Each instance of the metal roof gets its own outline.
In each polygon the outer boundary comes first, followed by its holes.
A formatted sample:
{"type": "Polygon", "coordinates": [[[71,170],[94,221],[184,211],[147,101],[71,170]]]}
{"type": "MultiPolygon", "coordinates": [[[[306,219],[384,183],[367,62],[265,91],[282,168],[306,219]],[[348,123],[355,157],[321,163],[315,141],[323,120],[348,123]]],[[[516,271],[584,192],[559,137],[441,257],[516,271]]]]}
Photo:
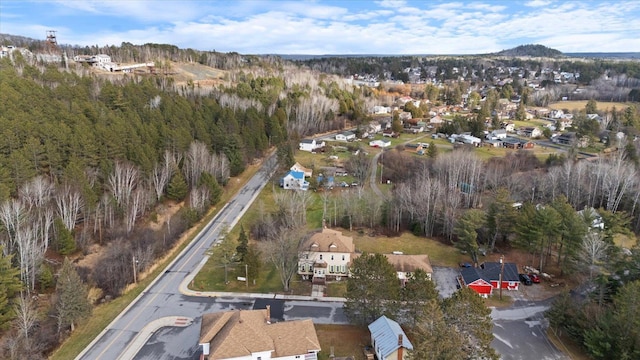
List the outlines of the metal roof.
{"type": "Polygon", "coordinates": [[[369,330],[371,333],[375,343],[375,347],[378,349],[380,354],[385,358],[399,348],[398,339],[399,335],[402,335],[402,346],[407,349],[412,350],[413,346],[398,323],[390,319],[383,315],[368,326],[369,330]]]}

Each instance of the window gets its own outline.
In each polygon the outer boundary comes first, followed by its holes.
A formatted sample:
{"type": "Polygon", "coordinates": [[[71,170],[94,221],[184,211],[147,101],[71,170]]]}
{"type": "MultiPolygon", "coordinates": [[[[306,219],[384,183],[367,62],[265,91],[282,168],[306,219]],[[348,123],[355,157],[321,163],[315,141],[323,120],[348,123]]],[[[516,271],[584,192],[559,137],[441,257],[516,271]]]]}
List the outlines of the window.
{"type": "Polygon", "coordinates": [[[319,256],[320,261],[321,260],[323,259],[323,255],[321,253],[319,256]]]}
{"type": "Polygon", "coordinates": [[[334,260],[334,255],[331,255],[331,260],[334,260]]]}
{"type": "Polygon", "coordinates": [[[333,273],[334,271],[334,267],[332,264],[330,267],[330,272],[333,273]]]}
{"type": "Polygon", "coordinates": [[[342,255],[342,259],[344,262],[345,258],[345,255],[342,255]]]}

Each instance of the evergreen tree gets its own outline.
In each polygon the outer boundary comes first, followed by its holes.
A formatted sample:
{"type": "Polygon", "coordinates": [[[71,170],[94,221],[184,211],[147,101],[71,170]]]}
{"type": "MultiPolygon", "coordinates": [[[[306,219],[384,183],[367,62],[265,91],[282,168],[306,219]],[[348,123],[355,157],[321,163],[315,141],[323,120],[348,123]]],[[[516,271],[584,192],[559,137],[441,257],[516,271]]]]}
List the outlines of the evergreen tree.
{"type": "Polygon", "coordinates": [[[76,250],[76,243],[72,232],[65,227],[63,222],[61,218],[56,218],[54,221],[54,226],[56,233],[56,243],[57,251],[62,255],[68,255],[72,253],[76,250]]]}
{"type": "Polygon", "coordinates": [[[430,159],[434,159],[437,158],[438,154],[438,149],[436,145],[435,145],[433,141],[432,140],[429,144],[428,150],[427,151],[427,155],[430,159]]]}
{"type": "Polygon", "coordinates": [[[352,261],[351,275],[347,280],[347,288],[345,296],[344,311],[351,322],[363,325],[369,324],[382,315],[390,317],[396,317],[397,307],[400,296],[400,288],[395,269],[383,254],[370,254],[366,252],[352,261]]]}
{"type": "Polygon", "coordinates": [[[496,352],[491,346],[493,335],[492,331],[493,327],[491,316],[491,310],[485,306],[483,299],[477,295],[475,291],[466,287],[464,287],[443,301],[443,311],[445,320],[448,326],[452,327],[462,336],[464,343],[463,349],[466,355],[462,358],[477,359],[498,359],[496,352]]]}
{"type": "Polygon", "coordinates": [[[393,132],[397,134],[399,134],[402,132],[403,128],[403,126],[399,116],[398,111],[394,112],[392,120],[392,125],[391,127],[393,132]]]}
{"type": "Polygon", "coordinates": [[[460,333],[446,323],[441,306],[436,299],[427,300],[422,306],[420,315],[416,320],[416,325],[412,327],[410,333],[412,337],[413,350],[408,352],[408,359],[413,360],[424,360],[428,359],[449,360],[456,360],[465,358],[464,345],[464,340],[460,333]]]}
{"type": "Polygon", "coordinates": [[[88,298],[88,289],[78,274],[74,266],[68,258],[65,258],[63,265],[60,271],[56,285],[56,293],[55,310],[58,321],[58,332],[69,326],[72,332],[75,328],[75,324],[80,320],[87,317],[91,312],[91,304],[88,298]]]}
{"type": "Polygon", "coordinates": [[[486,219],[486,223],[489,233],[489,251],[492,252],[498,239],[502,240],[503,243],[507,241],[508,235],[513,231],[515,220],[517,216],[516,210],[513,205],[513,201],[510,197],[508,189],[504,188],[500,188],[495,195],[494,200],[489,206],[486,219]]]}
{"type": "Polygon", "coordinates": [[[244,257],[244,261],[243,265],[245,265],[247,274],[249,278],[253,281],[259,278],[261,268],[262,268],[261,254],[256,245],[252,244],[247,247],[247,252],[244,257]]]}
{"type": "Polygon", "coordinates": [[[238,244],[236,248],[236,256],[239,262],[241,262],[241,263],[245,261],[245,257],[248,251],[248,238],[244,229],[242,225],[241,224],[240,233],[237,240],[238,244]]]}
{"type": "Polygon", "coordinates": [[[12,255],[5,256],[3,247],[0,245],[0,329],[4,329],[6,325],[13,317],[13,311],[11,301],[14,297],[22,288],[22,284],[20,280],[20,270],[12,266],[12,255]]]}
{"type": "Polygon", "coordinates": [[[184,200],[187,195],[188,191],[188,186],[184,177],[180,171],[175,171],[167,188],[167,196],[168,198],[176,201],[180,201],[184,200]]]}
{"type": "Polygon", "coordinates": [[[485,215],[481,210],[476,209],[472,209],[465,212],[455,225],[454,232],[458,236],[458,241],[455,242],[455,246],[459,249],[468,253],[471,257],[474,264],[478,264],[478,253],[479,247],[477,241],[478,234],[477,231],[483,224],[485,215]]]}
{"type": "Polygon", "coordinates": [[[425,302],[438,299],[438,292],[433,281],[429,277],[427,273],[422,269],[418,269],[414,271],[401,290],[403,305],[408,326],[415,326],[418,319],[424,318],[425,302]]]}

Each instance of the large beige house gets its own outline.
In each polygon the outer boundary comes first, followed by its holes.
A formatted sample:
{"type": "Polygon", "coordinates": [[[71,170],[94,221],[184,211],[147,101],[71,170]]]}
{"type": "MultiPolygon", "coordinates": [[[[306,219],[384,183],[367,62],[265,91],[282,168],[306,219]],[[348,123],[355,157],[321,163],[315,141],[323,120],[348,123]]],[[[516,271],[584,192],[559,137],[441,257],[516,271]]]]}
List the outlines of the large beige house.
{"type": "Polygon", "coordinates": [[[257,310],[239,310],[211,313],[203,315],[202,320],[199,343],[203,351],[202,359],[211,360],[291,360],[296,359],[317,360],[317,353],[321,350],[312,320],[310,319],[271,323],[270,310],[268,306],[267,309],[257,310]]]}
{"type": "Polygon", "coordinates": [[[314,284],[325,284],[327,280],[340,280],[348,275],[351,259],[355,249],[352,237],[344,236],[340,231],[329,229],[325,227],[322,231],[311,236],[303,245],[299,254],[298,267],[298,273],[303,279],[307,280],[311,279],[314,284]]]}

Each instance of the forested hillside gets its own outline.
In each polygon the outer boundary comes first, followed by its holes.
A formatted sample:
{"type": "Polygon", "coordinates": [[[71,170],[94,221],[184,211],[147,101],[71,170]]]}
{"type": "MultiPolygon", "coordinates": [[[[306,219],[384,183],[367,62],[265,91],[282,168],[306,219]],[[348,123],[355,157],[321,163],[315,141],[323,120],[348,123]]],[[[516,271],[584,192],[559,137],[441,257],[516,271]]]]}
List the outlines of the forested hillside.
{"type": "MultiPolygon", "coordinates": [[[[302,136],[344,126],[364,119],[364,93],[347,86],[339,79],[288,66],[272,68],[271,59],[232,62],[224,87],[202,87],[191,80],[178,84],[168,71],[151,74],[107,74],[79,65],[37,63],[16,53],[10,58],[0,59],[0,240],[2,274],[0,278],[0,326],[8,326],[14,317],[33,306],[29,293],[55,293],[54,299],[68,299],[53,276],[59,269],[62,256],[86,254],[97,243],[102,249],[93,267],[77,267],[82,282],[71,287],[92,287],[92,300],[117,297],[134,278],[131,259],[135,257],[137,271],[144,271],[171,248],[182,232],[218,201],[230,176],[241,174],[247,165],[277,147],[284,158],[291,158],[292,146],[302,136]],[[156,208],[167,201],[185,204],[179,212],[150,229],[143,225],[157,218],[156,208]],[[21,290],[27,297],[19,302],[21,290]]],[[[11,353],[43,354],[54,348],[65,332],[87,313],[60,313],[69,305],[56,302],[48,310],[52,317],[31,322],[25,334],[39,326],[42,340],[36,347],[23,336],[3,348],[11,353]]],[[[111,49],[115,56],[141,49],[171,50],[162,46],[124,47],[111,49]]],[[[166,68],[180,65],[170,60],[188,58],[188,51],[178,50],[173,57],[158,60],[166,68]]],[[[216,55],[208,53],[198,61],[209,64],[216,55]]],[[[131,56],[136,61],[151,59],[153,50],[143,57],[131,56]]]]}

